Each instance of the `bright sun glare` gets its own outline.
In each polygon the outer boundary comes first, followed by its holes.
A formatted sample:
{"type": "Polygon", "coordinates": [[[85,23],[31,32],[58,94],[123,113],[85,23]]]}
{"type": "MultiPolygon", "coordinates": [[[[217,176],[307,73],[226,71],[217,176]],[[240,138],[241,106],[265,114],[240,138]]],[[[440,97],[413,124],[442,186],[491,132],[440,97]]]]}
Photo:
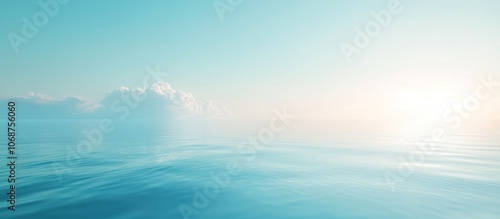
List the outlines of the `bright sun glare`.
{"type": "Polygon", "coordinates": [[[409,116],[411,116],[416,119],[436,119],[444,113],[445,108],[451,100],[449,97],[442,92],[429,92],[425,93],[414,90],[408,90],[403,92],[399,95],[399,99],[398,104],[405,112],[409,116]]]}

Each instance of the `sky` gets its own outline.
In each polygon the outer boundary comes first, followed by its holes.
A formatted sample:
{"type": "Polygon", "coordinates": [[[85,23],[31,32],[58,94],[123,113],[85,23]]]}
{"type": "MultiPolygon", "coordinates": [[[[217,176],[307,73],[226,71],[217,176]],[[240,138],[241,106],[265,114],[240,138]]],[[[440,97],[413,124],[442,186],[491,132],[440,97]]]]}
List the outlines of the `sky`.
{"type": "MultiPolygon", "coordinates": [[[[5,1],[0,9],[0,61],[1,70],[0,98],[24,97],[30,99],[45,97],[61,100],[71,97],[99,104],[120,87],[140,87],[148,66],[159,66],[167,75],[164,79],[173,89],[192,94],[198,105],[208,99],[240,118],[266,118],[274,108],[288,107],[302,118],[331,119],[437,119],[455,103],[463,101],[481,84],[478,78],[492,76],[500,82],[500,12],[500,2],[492,0],[488,1],[416,1],[406,0],[394,1],[268,0],[243,1],[235,6],[224,0],[218,2],[232,10],[219,15],[213,0],[187,1],[96,1],[70,1],[65,4],[58,4],[58,9],[27,43],[13,46],[8,34],[22,34],[24,16],[30,21],[43,9],[39,4],[55,1],[41,0],[37,1],[5,1]],[[392,13],[388,25],[380,25],[380,32],[369,39],[369,43],[347,59],[341,43],[355,45],[357,27],[364,32],[367,25],[377,21],[373,14],[389,10],[391,2],[399,4],[400,13],[392,13]]],[[[500,89],[481,104],[481,113],[476,118],[500,119],[500,89]]]]}

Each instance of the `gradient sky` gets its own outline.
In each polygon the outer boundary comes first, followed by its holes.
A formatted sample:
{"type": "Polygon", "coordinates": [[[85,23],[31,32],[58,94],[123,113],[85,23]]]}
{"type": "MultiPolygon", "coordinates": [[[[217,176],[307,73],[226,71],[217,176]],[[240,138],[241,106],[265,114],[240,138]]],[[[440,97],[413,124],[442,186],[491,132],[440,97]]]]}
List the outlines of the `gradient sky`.
{"type": "Polygon", "coordinates": [[[419,1],[401,0],[403,12],[393,16],[392,20],[360,55],[354,55],[352,63],[347,63],[339,47],[342,42],[352,43],[356,26],[361,28],[373,19],[369,12],[386,9],[389,1],[273,0],[244,1],[225,16],[224,22],[220,20],[210,0],[190,1],[93,1],[74,0],[60,8],[58,13],[25,45],[21,45],[19,53],[15,53],[7,37],[8,32],[20,33],[23,17],[31,18],[40,8],[36,1],[4,1],[0,11],[0,46],[2,77],[0,81],[0,98],[24,95],[30,92],[43,93],[58,98],[73,96],[91,100],[98,100],[118,86],[139,86],[147,65],[158,65],[169,74],[167,82],[177,89],[190,92],[200,99],[211,99],[241,114],[266,114],[274,107],[286,105],[305,117],[330,118],[381,118],[399,114],[403,117],[413,114],[430,113],[414,108],[403,113],[399,108],[412,107],[404,105],[408,98],[425,99],[416,104],[433,104],[429,98],[439,96],[435,101],[445,104],[431,109],[432,113],[441,113],[448,103],[474,92],[478,76],[492,74],[500,79],[500,1],[419,1]]]}

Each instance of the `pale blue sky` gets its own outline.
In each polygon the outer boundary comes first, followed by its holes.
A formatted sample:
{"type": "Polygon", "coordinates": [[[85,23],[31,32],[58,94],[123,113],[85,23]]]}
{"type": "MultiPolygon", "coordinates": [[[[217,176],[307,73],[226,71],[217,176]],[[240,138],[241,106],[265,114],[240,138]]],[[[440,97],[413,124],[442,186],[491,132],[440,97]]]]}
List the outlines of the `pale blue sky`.
{"type": "MultiPolygon", "coordinates": [[[[404,12],[393,16],[392,21],[351,64],[347,63],[339,47],[342,42],[352,43],[356,26],[361,28],[372,19],[370,12],[386,9],[389,1],[333,1],[329,0],[301,1],[273,0],[245,1],[226,14],[224,21],[219,20],[211,0],[189,1],[73,1],[60,7],[58,13],[26,44],[21,45],[19,53],[15,53],[6,36],[9,32],[20,33],[23,17],[31,18],[40,8],[36,1],[4,1],[0,11],[0,42],[2,78],[0,84],[1,98],[22,95],[32,91],[58,97],[74,96],[89,99],[99,99],[112,90],[123,85],[131,87],[140,85],[146,66],[159,64],[169,75],[168,82],[177,89],[191,92],[199,99],[208,98],[235,109],[246,109],[249,105],[265,109],[282,102],[299,105],[316,97],[318,107],[324,101],[338,101],[338,96],[361,95],[372,90],[355,93],[351,89],[361,84],[390,77],[409,68],[424,69],[425,73],[410,73],[417,75],[436,75],[435,69],[460,70],[466,68],[473,73],[457,72],[464,81],[483,70],[498,70],[498,49],[500,52],[500,1],[419,1],[401,0],[404,12]]],[[[443,73],[443,80],[458,78],[451,74],[443,73]]]]}
{"type": "MultiPolygon", "coordinates": [[[[59,13],[48,22],[28,44],[20,46],[20,53],[15,55],[7,39],[2,41],[2,49],[7,58],[2,60],[9,79],[17,82],[9,86],[3,96],[23,93],[34,90],[54,95],[84,95],[92,97],[98,97],[109,90],[122,85],[135,85],[147,65],[159,64],[170,73],[175,84],[196,93],[221,92],[211,87],[217,85],[224,89],[249,88],[261,83],[265,85],[282,78],[304,78],[304,75],[295,75],[298,62],[309,62],[319,59],[317,54],[325,51],[311,50],[312,46],[336,49],[334,31],[341,22],[342,16],[353,10],[363,11],[357,7],[325,1],[310,3],[303,1],[249,1],[241,4],[221,22],[218,18],[211,1],[149,1],[125,4],[121,1],[73,1],[61,7],[59,13]],[[59,80],[56,87],[53,80],[59,80]],[[309,49],[310,54],[304,53],[309,49]],[[88,89],[91,84],[92,90],[88,89]]],[[[10,3],[14,5],[1,9],[16,8],[2,14],[2,36],[12,31],[19,32],[22,25],[20,18],[24,16],[30,16],[40,9],[34,2],[10,3]]],[[[324,57],[329,60],[335,57],[324,57]]]]}

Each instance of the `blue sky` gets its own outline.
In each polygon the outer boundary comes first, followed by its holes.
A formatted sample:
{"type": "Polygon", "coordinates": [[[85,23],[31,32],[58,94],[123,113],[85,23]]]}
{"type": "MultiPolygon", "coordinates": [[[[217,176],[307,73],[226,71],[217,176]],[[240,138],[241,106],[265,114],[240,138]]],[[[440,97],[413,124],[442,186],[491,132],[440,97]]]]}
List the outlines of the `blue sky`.
{"type": "MultiPolygon", "coordinates": [[[[266,2],[244,2],[236,8],[233,13],[228,13],[224,22],[219,21],[211,1],[188,2],[184,1],[151,1],[139,4],[123,4],[119,1],[73,1],[61,7],[60,11],[39,34],[26,45],[21,46],[21,53],[14,55],[8,41],[2,41],[2,47],[8,57],[7,64],[8,73],[16,73],[11,80],[17,80],[16,86],[8,89],[13,92],[7,95],[22,93],[36,89],[51,94],[58,93],[96,97],[109,90],[122,85],[134,85],[136,79],[140,77],[146,65],[159,64],[172,73],[172,80],[189,90],[207,92],[222,92],[215,89],[205,90],[204,85],[212,86],[222,81],[227,88],[241,88],[250,81],[255,83],[248,86],[271,82],[281,78],[307,77],[297,74],[292,61],[303,61],[310,62],[318,58],[304,52],[322,52],[317,50],[311,51],[313,46],[335,49],[335,42],[332,36],[341,14],[346,9],[324,0],[322,4],[308,4],[298,1],[294,3],[282,1],[266,2]],[[52,86],[55,78],[65,83],[60,86],[52,86]],[[19,87],[27,81],[18,81],[26,78],[34,83],[19,87]],[[90,84],[94,85],[92,91],[87,90],[90,84]],[[326,21],[327,27],[317,21],[326,21]]],[[[20,17],[32,15],[40,9],[33,2],[7,8],[23,7],[23,10],[9,11],[6,17],[2,19],[2,34],[6,35],[10,31],[18,32],[22,24],[20,17]]]]}
{"type": "MultiPolygon", "coordinates": [[[[393,16],[391,22],[352,63],[347,63],[339,47],[342,42],[352,43],[355,27],[361,27],[373,19],[369,12],[387,9],[388,1],[329,1],[325,0],[307,1],[244,1],[231,12],[224,14],[224,21],[219,20],[212,0],[194,1],[147,1],[126,3],[117,0],[103,1],[72,1],[59,7],[58,13],[26,44],[20,45],[18,54],[14,52],[7,36],[0,41],[2,74],[0,98],[25,95],[29,92],[41,93],[58,98],[73,96],[91,100],[98,100],[120,86],[136,87],[146,73],[145,67],[158,65],[169,74],[167,82],[177,89],[190,92],[200,99],[210,99],[244,114],[252,112],[267,112],[276,105],[287,104],[308,115],[320,114],[327,118],[343,117],[338,108],[350,111],[367,99],[383,98],[384,92],[399,92],[400,87],[408,87],[406,78],[416,81],[429,79],[435,82],[435,87],[425,90],[425,82],[412,85],[419,95],[448,91],[458,96],[468,92],[476,85],[471,80],[499,69],[498,61],[500,50],[500,1],[420,1],[400,0],[404,12],[393,16]],[[460,85],[457,90],[446,87],[447,83],[460,85]],[[376,97],[362,96],[368,93],[376,97]]],[[[41,9],[36,1],[7,1],[0,10],[0,35],[6,36],[11,32],[20,33],[24,16],[30,18],[41,9]]],[[[379,114],[359,113],[369,117],[379,117],[379,114]]]]}

